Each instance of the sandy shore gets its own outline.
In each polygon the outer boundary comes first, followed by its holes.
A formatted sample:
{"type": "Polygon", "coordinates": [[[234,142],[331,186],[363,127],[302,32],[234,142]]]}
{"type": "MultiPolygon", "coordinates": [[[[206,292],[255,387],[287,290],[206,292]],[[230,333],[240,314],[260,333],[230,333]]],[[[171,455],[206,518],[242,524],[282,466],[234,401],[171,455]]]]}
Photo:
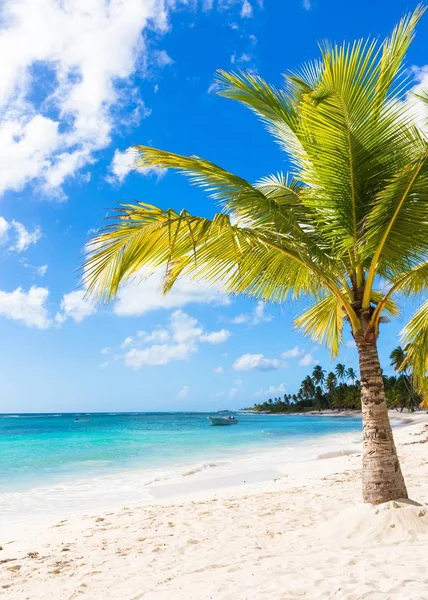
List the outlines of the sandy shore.
{"type": "Polygon", "coordinates": [[[290,600],[304,598],[428,600],[428,572],[425,565],[428,552],[428,449],[428,414],[406,415],[407,426],[396,429],[395,436],[411,498],[422,505],[392,503],[375,510],[360,503],[360,454],[347,447],[337,455],[307,462],[273,466],[282,474],[277,480],[194,492],[147,505],[133,505],[113,511],[21,522],[3,526],[0,533],[0,597],[33,600],[99,599],[232,600],[290,600]]]}

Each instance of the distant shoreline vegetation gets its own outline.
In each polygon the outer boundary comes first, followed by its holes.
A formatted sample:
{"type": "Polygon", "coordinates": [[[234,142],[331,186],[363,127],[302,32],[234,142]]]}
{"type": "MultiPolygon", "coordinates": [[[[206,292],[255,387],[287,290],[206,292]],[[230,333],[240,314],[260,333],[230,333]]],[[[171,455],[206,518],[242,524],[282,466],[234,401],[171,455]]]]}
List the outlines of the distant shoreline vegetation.
{"type": "MultiPolygon", "coordinates": [[[[356,372],[352,367],[347,368],[344,364],[338,363],[333,370],[328,373],[319,365],[315,366],[311,375],[307,375],[302,381],[297,394],[285,394],[281,397],[270,398],[264,402],[255,404],[251,407],[244,409],[258,412],[283,413],[288,413],[330,410],[361,410],[361,385],[356,372]]],[[[406,408],[410,413],[418,409],[422,399],[412,385],[409,375],[402,367],[406,353],[398,346],[390,355],[391,365],[399,374],[395,376],[383,376],[387,407],[402,411],[406,408]]]]}

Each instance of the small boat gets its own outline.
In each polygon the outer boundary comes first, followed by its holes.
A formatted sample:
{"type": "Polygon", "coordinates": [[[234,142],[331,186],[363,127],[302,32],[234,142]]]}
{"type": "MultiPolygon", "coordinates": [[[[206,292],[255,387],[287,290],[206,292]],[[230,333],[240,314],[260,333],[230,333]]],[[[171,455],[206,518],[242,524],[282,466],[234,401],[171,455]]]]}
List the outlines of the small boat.
{"type": "Polygon", "coordinates": [[[92,421],[92,418],[84,419],[77,417],[76,417],[74,421],[76,424],[76,422],[79,423],[86,423],[92,421]]]}
{"type": "Polygon", "coordinates": [[[223,411],[220,413],[218,413],[218,416],[214,417],[211,416],[207,417],[211,424],[217,426],[224,426],[233,425],[238,423],[238,420],[232,415],[228,414],[228,411],[223,411]]]}

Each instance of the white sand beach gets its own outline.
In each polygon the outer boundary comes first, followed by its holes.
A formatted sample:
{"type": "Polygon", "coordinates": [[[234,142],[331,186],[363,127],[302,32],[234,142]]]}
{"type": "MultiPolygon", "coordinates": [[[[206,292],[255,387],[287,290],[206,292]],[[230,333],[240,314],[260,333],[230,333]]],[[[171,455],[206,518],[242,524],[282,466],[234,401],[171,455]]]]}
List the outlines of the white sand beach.
{"type": "Polygon", "coordinates": [[[411,499],[421,504],[395,502],[374,509],[360,503],[360,457],[346,446],[336,455],[305,462],[274,466],[282,475],[275,480],[202,490],[166,498],[150,504],[140,504],[92,514],[36,519],[3,526],[0,533],[0,597],[24,600],[106,599],[183,600],[293,600],[297,598],[348,600],[371,599],[428,600],[428,572],[426,568],[428,547],[428,414],[408,415],[400,415],[411,424],[395,429],[396,440],[411,499]]]}

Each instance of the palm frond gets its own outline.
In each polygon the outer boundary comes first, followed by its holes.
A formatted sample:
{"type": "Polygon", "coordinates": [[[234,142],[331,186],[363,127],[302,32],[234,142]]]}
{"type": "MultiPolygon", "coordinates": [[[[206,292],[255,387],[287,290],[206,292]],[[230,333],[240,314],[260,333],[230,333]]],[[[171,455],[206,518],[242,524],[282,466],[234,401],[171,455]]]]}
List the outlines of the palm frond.
{"type": "Polygon", "coordinates": [[[384,101],[394,82],[400,74],[401,69],[405,55],[411,44],[415,36],[415,29],[427,8],[421,2],[413,12],[405,15],[395,27],[389,39],[385,40],[382,50],[382,55],[379,75],[377,84],[376,99],[379,105],[384,101]]]}
{"type": "MultiPolygon", "coordinates": [[[[401,332],[401,341],[406,350],[406,359],[405,364],[411,368],[412,378],[414,385],[421,393],[428,394],[428,379],[427,381],[428,371],[428,299],[416,312],[401,332]]],[[[426,399],[428,399],[428,395],[426,395],[426,399]]]]}
{"type": "Polygon", "coordinates": [[[101,301],[109,301],[115,297],[121,283],[134,276],[147,276],[160,268],[164,268],[165,278],[164,290],[168,291],[180,275],[189,274],[196,279],[202,279],[210,283],[221,282],[226,293],[234,294],[243,293],[267,300],[283,302],[290,292],[296,297],[304,293],[318,294],[326,285],[292,246],[279,245],[267,235],[252,228],[245,228],[232,224],[228,215],[219,212],[212,220],[193,216],[185,211],[162,210],[148,204],[139,203],[121,205],[116,220],[92,240],[84,274],[84,278],[89,294],[93,294],[101,301]]]}
{"type": "Polygon", "coordinates": [[[332,358],[338,354],[339,349],[342,339],[342,331],[346,314],[338,299],[334,296],[329,294],[314,304],[303,314],[298,317],[294,322],[295,326],[303,329],[305,334],[318,343],[324,343],[326,347],[330,350],[332,358]]]}

